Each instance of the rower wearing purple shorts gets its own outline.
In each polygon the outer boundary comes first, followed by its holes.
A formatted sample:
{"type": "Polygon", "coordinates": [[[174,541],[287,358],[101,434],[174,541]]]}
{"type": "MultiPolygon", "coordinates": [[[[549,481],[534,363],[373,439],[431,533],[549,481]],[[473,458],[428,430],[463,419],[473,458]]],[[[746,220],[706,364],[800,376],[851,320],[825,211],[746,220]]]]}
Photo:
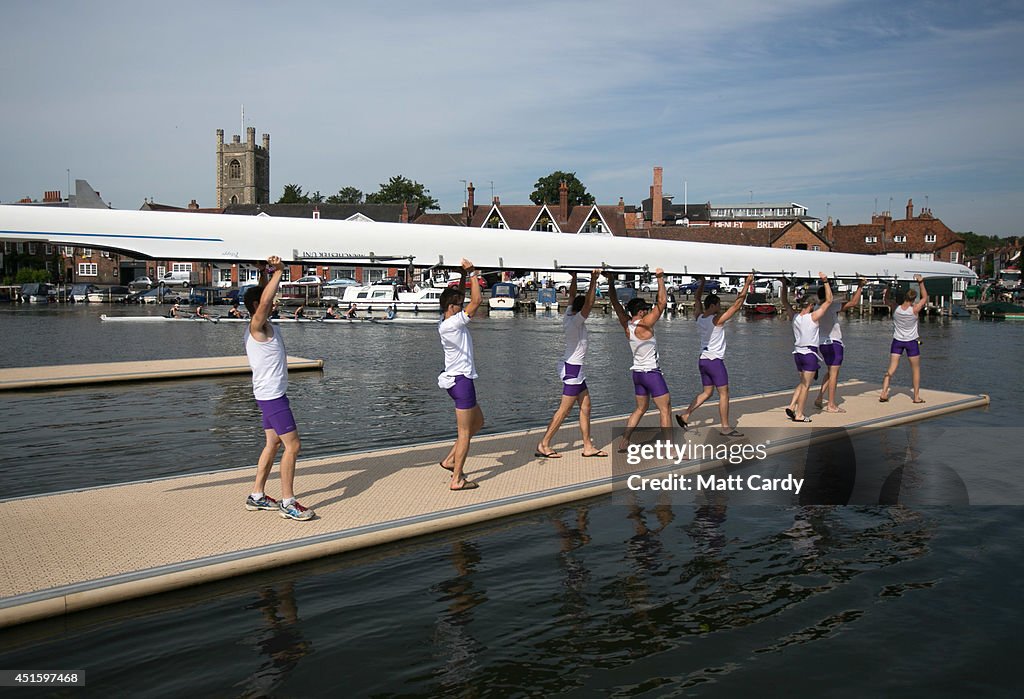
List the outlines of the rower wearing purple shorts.
{"type": "Polygon", "coordinates": [[[629,445],[630,436],[647,410],[652,398],[659,412],[661,429],[671,428],[671,400],[668,388],[659,366],[657,347],[653,326],[665,311],[667,300],[663,269],[657,267],[658,290],[655,307],[639,297],[631,299],[624,310],[617,297],[614,274],[605,273],[609,280],[609,300],[628,338],[633,357],[632,376],[635,391],[636,407],[627,420],[626,427],[618,450],[623,453],[629,445]]]}
{"type": "Polygon", "coordinates": [[[544,435],[538,445],[534,456],[545,458],[561,458],[560,454],[552,449],[550,443],[562,423],[572,409],[573,405],[578,403],[580,412],[580,427],[583,439],[582,457],[607,457],[607,453],[595,447],[591,441],[590,426],[591,401],[583,370],[583,366],[588,346],[588,337],[585,323],[593,307],[600,271],[596,269],[591,272],[590,285],[585,295],[577,295],[577,280],[574,272],[568,294],[573,300],[562,319],[565,335],[565,352],[559,369],[563,387],[561,401],[544,435]]]}
{"type": "Polygon", "coordinates": [[[457,438],[449,453],[439,464],[444,468],[453,472],[449,488],[453,491],[475,489],[479,485],[464,478],[463,471],[471,439],[484,425],[484,417],[481,409],[477,403],[474,380],[478,375],[475,367],[472,338],[467,326],[481,304],[482,298],[478,279],[479,273],[469,260],[462,259],[462,274],[458,286],[445,289],[441,294],[440,302],[443,318],[438,327],[445,360],[445,370],[438,377],[438,385],[446,390],[454,402],[457,427],[457,438]],[[471,302],[465,306],[465,288],[468,274],[470,285],[471,302]]]}
{"type": "MultiPolygon", "coordinates": [[[[838,376],[844,357],[844,345],[842,339],[840,314],[856,307],[860,300],[865,280],[859,277],[856,292],[845,302],[836,299],[828,306],[828,310],[821,320],[819,326],[819,336],[821,340],[819,350],[828,371],[823,378],[819,394],[814,404],[818,408],[831,413],[845,413],[845,409],[838,406],[837,395],[838,376]],[[827,406],[824,401],[827,392],[827,406]]],[[[824,303],[825,297],[824,286],[818,289],[818,299],[824,303]]]]}
{"type": "Polygon", "coordinates": [[[920,398],[920,348],[918,318],[928,302],[928,294],[922,276],[918,274],[913,279],[919,284],[920,299],[915,301],[918,295],[917,291],[910,289],[906,292],[902,303],[898,305],[890,299],[888,287],[884,295],[884,301],[890,308],[894,329],[893,340],[891,344],[889,365],[883,379],[880,402],[888,402],[890,381],[897,368],[902,353],[906,352],[912,371],[913,395],[913,404],[926,402],[920,398]]]}
{"type": "Polygon", "coordinates": [[[719,396],[720,432],[723,436],[739,437],[743,434],[732,427],[729,418],[729,398],[728,375],[724,360],[726,348],[725,325],[741,307],[754,282],[754,274],[749,274],[746,279],[742,290],[733,303],[725,311],[721,311],[721,301],[716,294],[711,293],[701,302],[705,279],[701,275],[695,295],[694,309],[702,348],[699,358],[698,366],[703,388],[701,393],[696,396],[683,414],[676,414],[676,420],[683,429],[687,429],[691,416],[717,389],[719,396]]]}
{"type": "Polygon", "coordinates": [[[788,282],[783,278],[781,297],[784,312],[791,317],[795,344],[793,354],[800,379],[794,390],[790,403],[786,410],[786,414],[792,421],[808,423],[812,420],[804,415],[804,406],[813,382],[816,379],[819,367],[819,322],[826,313],[833,300],[832,293],[827,277],[823,271],[818,273],[825,291],[825,302],[815,310],[817,296],[813,294],[805,296],[800,306],[794,309],[790,304],[788,297],[788,282]]]}
{"type": "Polygon", "coordinates": [[[296,499],[293,490],[296,461],[301,445],[295,421],[286,393],[288,385],[287,357],[281,332],[269,320],[284,267],[279,257],[273,256],[267,259],[272,274],[268,282],[262,274],[264,284],[247,290],[244,296],[244,302],[252,320],[246,327],[244,345],[253,374],[253,393],[261,412],[266,441],[258,461],[254,490],[247,498],[245,505],[247,510],[277,510],[281,517],[302,521],[314,518],[314,511],[301,505],[296,499]],[[284,450],[280,466],[280,483],[282,500],[278,502],[263,492],[278,450],[283,443],[284,450]]]}

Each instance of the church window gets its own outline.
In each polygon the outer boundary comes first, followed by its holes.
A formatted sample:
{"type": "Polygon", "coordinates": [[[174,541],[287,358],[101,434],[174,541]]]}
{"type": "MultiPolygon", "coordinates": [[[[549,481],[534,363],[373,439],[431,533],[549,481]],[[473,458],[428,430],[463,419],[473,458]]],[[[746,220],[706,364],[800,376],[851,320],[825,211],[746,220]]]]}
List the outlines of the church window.
{"type": "Polygon", "coordinates": [[[241,167],[240,163],[236,158],[230,162],[229,167],[229,175],[231,179],[241,179],[241,167]]]}

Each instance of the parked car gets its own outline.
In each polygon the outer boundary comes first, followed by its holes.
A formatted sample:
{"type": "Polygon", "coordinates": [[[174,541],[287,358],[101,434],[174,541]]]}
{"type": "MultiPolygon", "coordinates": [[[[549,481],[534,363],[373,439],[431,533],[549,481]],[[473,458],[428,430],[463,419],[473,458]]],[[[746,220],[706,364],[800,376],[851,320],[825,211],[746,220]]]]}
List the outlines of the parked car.
{"type": "Polygon", "coordinates": [[[360,284],[354,279],[343,277],[331,279],[324,286],[331,287],[336,287],[357,286],[360,284]]]}
{"type": "MultiPolygon", "coordinates": [[[[695,293],[700,283],[699,281],[694,281],[689,283],[680,285],[677,289],[678,293],[691,294],[695,293]]],[[[720,282],[716,279],[707,279],[704,284],[704,292],[718,292],[721,288],[720,282]]]]}
{"type": "Polygon", "coordinates": [[[180,286],[187,289],[191,283],[191,273],[186,271],[172,271],[164,274],[159,280],[158,286],[180,286]]]}
{"type": "Polygon", "coordinates": [[[143,291],[151,289],[154,285],[153,280],[147,276],[140,276],[129,282],[128,287],[133,291],[143,291]]]}
{"type": "Polygon", "coordinates": [[[145,304],[168,303],[188,303],[188,297],[180,292],[161,286],[157,286],[149,290],[132,293],[123,300],[127,303],[141,303],[145,304]]]}
{"type": "Polygon", "coordinates": [[[283,282],[288,284],[297,285],[319,286],[323,284],[324,280],[319,275],[307,275],[293,281],[283,282]]]}

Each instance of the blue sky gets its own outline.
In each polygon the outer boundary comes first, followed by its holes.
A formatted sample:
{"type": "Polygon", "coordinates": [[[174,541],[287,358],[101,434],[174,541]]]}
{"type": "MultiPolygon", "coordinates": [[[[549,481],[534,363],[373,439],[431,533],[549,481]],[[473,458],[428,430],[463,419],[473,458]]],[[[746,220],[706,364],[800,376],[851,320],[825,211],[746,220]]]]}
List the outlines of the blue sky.
{"type": "Polygon", "coordinates": [[[271,196],[293,182],[328,195],[350,185],[369,193],[396,173],[422,182],[449,212],[461,208],[464,179],[475,182],[478,202],[495,193],[506,203],[527,203],[534,181],[555,170],[574,171],[600,202],[637,204],[648,195],[654,165],[664,167],[666,192],[681,201],[685,179],[690,202],[795,201],[847,223],[867,222],[876,207],[902,217],[909,197],[956,229],[1003,235],[1024,233],[1024,144],[1019,127],[1024,111],[1024,5],[1020,2],[852,2],[821,0],[646,2],[507,2],[118,3],[6,2],[0,10],[0,61],[4,67],[0,149],[0,202],[67,188],[67,176],[87,179],[115,208],[138,208],[146,196],[167,204],[214,205],[215,129],[241,134],[240,108],[244,103],[246,125],[271,134],[271,196]]]}

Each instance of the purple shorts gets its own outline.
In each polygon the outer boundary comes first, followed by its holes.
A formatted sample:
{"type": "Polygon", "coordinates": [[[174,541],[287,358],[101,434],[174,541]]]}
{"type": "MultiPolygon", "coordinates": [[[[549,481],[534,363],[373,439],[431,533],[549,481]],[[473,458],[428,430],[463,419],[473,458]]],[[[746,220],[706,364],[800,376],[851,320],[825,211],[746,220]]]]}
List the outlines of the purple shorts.
{"type": "Polygon", "coordinates": [[[660,368],[655,370],[643,371],[632,370],[632,377],[635,390],[635,394],[639,396],[648,395],[652,397],[657,397],[670,393],[660,368]]]}
{"type": "Polygon", "coordinates": [[[565,379],[577,379],[583,366],[568,363],[564,363],[563,391],[563,395],[573,397],[577,396],[587,390],[587,386],[585,381],[578,384],[573,384],[565,383],[565,379]]]}
{"type": "Polygon", "coordinates": [[[724,362],[721,358],[715,359],[699,359],[699,369],[702,385],[719,387],[728,385],[728,374],[724,362]]]}
{"type": "Polygon", "coordinates": [[[819,346],[819,350],[825,362],[826,366],[841,366],[844,358],[844,348],[841,342],[834,341],[829,344],[823,344],[819,346]]]}
{"type": "Polygon", "coordinates": [[[447,389],[448,394],[455,402],[456,409],[466,410],[471,409],[477,406],[477,401],[474,380],[462,375],[455,376],[455,385],[447,389]]]}
{"type": "Polygon", "coordinates": [[[262,425],[265,430],[273,430],[278,436],[297,431],[296,423],[290,408],[289,400],[286,395],[272,400],[256,400],[262,414],[262,425]]]}
{"type": "Polygon", "coordinates": [[[891,346],[891,354],[901,355],[905,350],[908,357],[915,357],[920,355],[919,340],[903,341],[893,339],[891,346]]]}
{"type": "Polygon", "coordinates": [[[818,356],[813,353],[807,353],[803,354],[799,353],[794,353],[794,358],[798,371],[803,372],[810,372],[817,373],[820,365],[818,356]]]}

